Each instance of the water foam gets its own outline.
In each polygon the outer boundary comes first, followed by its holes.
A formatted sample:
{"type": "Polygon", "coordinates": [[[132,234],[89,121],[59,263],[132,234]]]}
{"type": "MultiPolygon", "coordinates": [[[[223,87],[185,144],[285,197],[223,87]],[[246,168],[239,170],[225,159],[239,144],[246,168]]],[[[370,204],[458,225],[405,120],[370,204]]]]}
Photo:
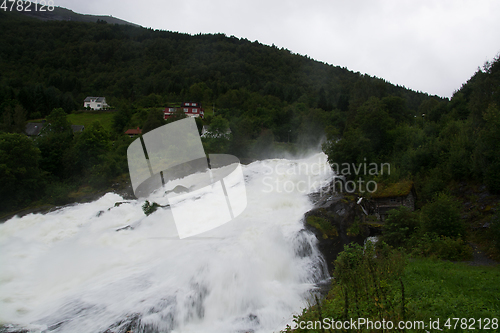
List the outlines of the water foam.
{"type": "MultiPolygon", "coordinates": [[[[235,220],[200,236],[179,240],[170,209],[161,209],[146,217],[141,208],[144,200],[127,201],[115,207],[115,203],[124,201],[120,196],[110,193],[91,203],[74,205],[46,214],[31,214],[21,218],[15,217],[0,226],[0,323],[18,325],[36,332],[120,332],[139,327],[141,332],[267,332],[278,331],[291,321],[293,314],[304,308],[315,284],[327,276],[325,265],[315,246],[316,237],[303,229],[303,214],[312,208],[307,193],[315,190],[333,176],[323,153],[301,160],[267,160],[255,162],[243,168],[248,200],[247,209],[235,220]],[[134,229],[115,230],[129,223],[134,229]],[[323,172],[315,172],[314,166],[323,166],[323,172]],[[309,187],[290,185],[302,183],[309,187]]],[[[159,191],[147,199],[160,203],[165,196],[159,191]]]]}

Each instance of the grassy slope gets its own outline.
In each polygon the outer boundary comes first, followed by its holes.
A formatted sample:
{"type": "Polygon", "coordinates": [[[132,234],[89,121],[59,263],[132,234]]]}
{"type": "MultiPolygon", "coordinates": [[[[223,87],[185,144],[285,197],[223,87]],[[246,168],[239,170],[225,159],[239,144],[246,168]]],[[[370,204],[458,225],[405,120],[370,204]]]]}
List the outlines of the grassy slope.
{"type": "Polygon", "coordinates": [[[112,120],[114,113],[112,112],[83,112],[81,113],[73,113],[68,115],[67,118],[70,123],[74,125],[83,125],[88,128],[94,121],[99,121],[104,128],[111,133],[112,120]]]}
{"type": "MultiPolygon", "coordinates": [[[[404,321],[421,321],[428,326],[430,319],[434,322],[439,319],[440,330],[431,330],[427,327],[423,330],[408,330],[408,332],[436,332],[440,331],[455,332],[500,332],[500,326],[492,325],[494,317],[497,324],[500,320],[500,265],[488,266],[472,266],[467,263],[445,261],[428,258],[411,259],[407,264],[402,277],[405,290],[405,316],[404,321]],[[460,329],[461,321],[457,324],[456,329],[452,328],[456,322],[453,318],[467,318],[467,324],[476,329],[460,329]],[[479,318],[481,323],[490,322],[490,330],[479,329],[479,318]],[[450,318],[451,327],[445,327],[446,322],[450,318]]],[[[335,320],[345,320],[342,316],[344,302],[340,293],[340,288],[333,279],[333,287],[326,299],[322,302],[321,307],[322,318],[327,318],[335,320]]],[[[395,308],[385,308],[389,317],[395,318],[400,311],[401,289],[398,281],[392,288],[395,292],[395,308]]],[[[304,310],[302,314],[296,317],[296,321],[314,321],[319,320],[317,305],[304,310]]],[[[304,332],[312,333],[328,332],[320,330],[297,329],[292,332],[304,332]]],[[[359,318],[364,318],[375,321],[380,319],[368,317],[362,309],[359,318]]],[[[351,311],[348,319],[359,320],[351,311]]],[[[353,330],[353,332],[371,332],[374,330],[353,330]]],[[[374,300],[365,298],[366,304],[370,304],[374,300]]],[[[333,329],[330,332],[341,332],[333,329]]],[[[289,328],[286,332],[291,332],[289,328]]]]}
{"type": "MultiPolygon", "coordinates": [[[[431,317],[434,321],[439,317],[442,326],[448,318],[496,318],[500,319],[500,266],[472,266],[466,263],[457,263],[428,259],[417,259],[409,262],[406,268],[404,277],[408,309],[414,315],[408,320],[421,320],[428,321],[431,317]]],[[[476,332],[479,327],[476,323],[476,332]]],[[[459,332],[467,330],[455,330],[459,332]]]]}

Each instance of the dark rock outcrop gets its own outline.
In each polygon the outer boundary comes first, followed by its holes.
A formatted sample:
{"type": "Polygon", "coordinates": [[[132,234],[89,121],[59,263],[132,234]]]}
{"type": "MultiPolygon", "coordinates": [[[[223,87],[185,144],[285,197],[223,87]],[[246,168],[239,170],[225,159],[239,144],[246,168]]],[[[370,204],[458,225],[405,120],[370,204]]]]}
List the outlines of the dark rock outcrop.
{"type": "Polygon", "coordinates": [[[304,221],[305,228],[315,234],[319,242],[318,247],[326,260],[330,274],[333,272],[334,264],[333,264],[339,253],[343,251],[345,245],[354,242],[354,243],[363,244],[366,238],[380,233],[380,224],[372,223],[368,223],[365,215],[361,207],[358,203],[358,198],[356,195],[348,194],[318,192],[310,195],[311,200],[315,203],[315,208],[305,214],[304,221]]]}

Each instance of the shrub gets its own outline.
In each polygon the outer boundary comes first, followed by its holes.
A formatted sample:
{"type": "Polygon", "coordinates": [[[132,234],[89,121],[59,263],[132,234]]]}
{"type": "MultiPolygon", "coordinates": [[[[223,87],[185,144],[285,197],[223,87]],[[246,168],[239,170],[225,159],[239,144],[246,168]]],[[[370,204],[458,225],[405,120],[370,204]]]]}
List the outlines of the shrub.
{"type": "Polygon", "coordinates": [[[360,234],[361,230],[360,221],[358,217],[354,217],[354,222],[347,228],[346,233],[347,235],[352,237],[357,236],[360,234]]]}
{"type": "Polygon", "coordinates": [[[72,191],[77,188],[73,185],[61,182],[51,181],[47,186],[45,191],[46,199],[49,203],[56,205],[64,205],[70,203],[71,199],[69,195],[72,191]]]}
{"type": "Polygon", "coordinates": [[[418,222],[417,213],[413,212],[407,207],[402,206],[397,209],[389,210],[387,218],[384,225],[381,240],[382,240],[391,245],[396,247],[404,245],[415,231],[418,226],[418,222]]]}
{"type": "Polygon", "coordinates": [[[154,202],[152,204],[148,201],[146,200],[142,207],[143,211],[144,212],[146,216],[148,216],[157,210],[160,206],[160,205],[154,202]]]}
{"type": "Polygon", "coordinates": [[[425,231],[441,236],[453,237],[457,237],[464,235],[465,227],[460,218],[460,211],[457,200],[456,202],[453,197],[444,193],[440,193],[434,197],[434,200],[430,203],[426,204],[422,209],[422,223],[425,231]]]}
{"type": "Polygon", "coordinates": [[[409,247],[411,247],[411,255],[413,256],[434,257],[440,259],[456,261],[461,260],[466,260],[472,258],[472,248],[463,239],[444,236],[437,236],[433,234],[426,233],[420,236],[414,235],[409,243],[409,247]]]}
{"type": "Polygon", "coordinates": [[[419,195],[420,201],[425,202],[433,201],[431,200],[441,192],[445,190],[447,184],[450,179],[444,170],[440,166],[432,169],[426,174],[420,174],[418,175],[416,183],[420,184],[419,189],[419,195]]]}
{"type": "Polygon", "coordinates": [[[450,237],[442,236],[433,242],[431,251],[439,258],[441,259],[454,261],[472,259],[472,248],[464,241],[460,238],[455,239],[450,237]]]}
{"type": "MultiPolygon", "coordinates": [[[[395,321],[404,320],[409,313],[404,295],[403,273],[405,266],[405,259],[402,253],[392,249],[387,244],[382,243],[376,247],[368,241],[364,248],[357,244],[346,245],[335,262],[335,276],[331,290],[326,299],[307,309],[299,316],[293,316],[296,324],[302,321],[320,321],[324,318],[333,318],[337,320],[350,320],[350,318],[370,318],[374,320],[390,320],[395,321]]],[[[317,332],[312,330],[303,330],[299,328],[293,332],[317,332]]],[[[292,327],[288,326],[285,332],[291,332],[292,327]]]]}

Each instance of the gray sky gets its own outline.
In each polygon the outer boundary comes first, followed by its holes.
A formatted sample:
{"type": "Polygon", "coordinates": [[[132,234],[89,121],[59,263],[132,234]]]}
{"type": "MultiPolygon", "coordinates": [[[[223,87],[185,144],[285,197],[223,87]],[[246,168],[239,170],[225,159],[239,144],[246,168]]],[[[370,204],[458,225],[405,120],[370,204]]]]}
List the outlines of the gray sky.
{"type": "Polygon", "coordinates": [[[500,51],[500,0],[300,0],[279,1],[267,0],[137,0],[56,0],[54,5],[68,8],[78,13],[110,15],[147,27],[157,29],[195,34],[200,33],[221,33],[286,48],[295,53],[308,56],[316,60],[376,76],[411,89],[445,97],[449,97],[466,82],[485,61],[493,59],[500,51]]]}

